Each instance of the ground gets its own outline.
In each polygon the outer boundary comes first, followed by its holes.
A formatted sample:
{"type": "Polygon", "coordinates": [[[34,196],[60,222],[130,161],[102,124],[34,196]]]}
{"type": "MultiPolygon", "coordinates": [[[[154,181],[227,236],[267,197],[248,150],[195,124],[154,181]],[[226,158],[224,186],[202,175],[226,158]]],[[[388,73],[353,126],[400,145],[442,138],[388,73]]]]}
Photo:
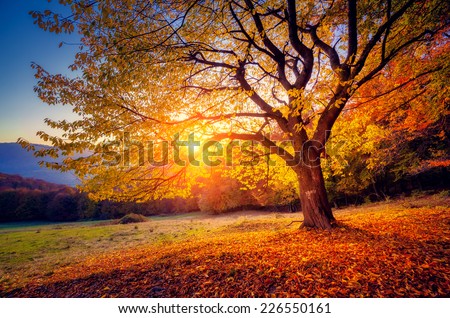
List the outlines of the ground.
{"type": "Polygon", "coordinates": [[[0,296],[5,297],[450,297],[450,198],[444,194],[404,199],[343,209],[334,211],[339,226],[330,231],[298,230],[300,222],[289,225],[293,220],[302,220],[301,213],[289,214],[248,211],[216,216],[195,213],[168,217],[152,217],[146,223],[119,225],[108,222],[86,222],[63,224],[0,225],[0,296]]]}

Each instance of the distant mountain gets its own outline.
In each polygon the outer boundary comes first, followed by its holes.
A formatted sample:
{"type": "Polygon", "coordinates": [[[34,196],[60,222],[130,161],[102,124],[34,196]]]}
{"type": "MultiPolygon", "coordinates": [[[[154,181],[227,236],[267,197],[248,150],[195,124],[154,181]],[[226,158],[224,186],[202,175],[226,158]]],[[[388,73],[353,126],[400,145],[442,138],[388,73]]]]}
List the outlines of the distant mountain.
{"type": "Polygon", "coordinates": [[[32,178],[25,178],[21,176],[17,175],[13,175],[2,173],[0,173],[0,191],[11,190],[30,190],[53,191],[58,191],[67,189],[68,187],[67,185],[57,184],[38,179],[32,178]]]}
{"type": "MultiPolygon", "coordinates": [[[[22,176],[22,177],[38,179],[53,183],[74,186],[80,182],[76,177],[76,176],[68,172],[64,173],[55,170],[51,170],[44,167],[40,167],[38,162],[43,159],[34,157],[32,152],[29,152],[21,147],[19,144],[13,143],[0,143],[0,172],[7,174],[18,175],[22,176]]],[[[46,147],[41,145],[34,145],[37,147],[46,147]]]]}

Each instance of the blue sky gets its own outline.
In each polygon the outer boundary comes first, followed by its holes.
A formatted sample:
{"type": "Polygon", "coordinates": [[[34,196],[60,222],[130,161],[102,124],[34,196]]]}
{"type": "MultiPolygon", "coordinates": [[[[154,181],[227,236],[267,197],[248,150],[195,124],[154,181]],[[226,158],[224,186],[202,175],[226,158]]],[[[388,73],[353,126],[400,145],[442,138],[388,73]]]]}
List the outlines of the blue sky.
{"type": "Polygon", "coordinates": [[[1,45],[0,54],[0,142],[15,142],[20,136],[32,142],[42,143],[35,133],[39,130],[51,131],[42,121],[46,118],[60,119],[69,116],[71,112],[68,106],[49,106],[41,102],[32,89],[37,81],[34,77],[34,72],[31,68],[32,61],[39,64],[52,73],[59,73],[68,74],[69,72],[67,68],[72,62],[77,49],[76,45],[68,45],[58,48],[60,41],[72,43],[77,43],[77,36],[64,34],[57,35],[46,32],[34,25],[32,17],[27,13],[31,10],[38,10],[53,9],[59,7],[55,0],[51,4],[46,0],[0,0],[0,41],[1,45]]]}

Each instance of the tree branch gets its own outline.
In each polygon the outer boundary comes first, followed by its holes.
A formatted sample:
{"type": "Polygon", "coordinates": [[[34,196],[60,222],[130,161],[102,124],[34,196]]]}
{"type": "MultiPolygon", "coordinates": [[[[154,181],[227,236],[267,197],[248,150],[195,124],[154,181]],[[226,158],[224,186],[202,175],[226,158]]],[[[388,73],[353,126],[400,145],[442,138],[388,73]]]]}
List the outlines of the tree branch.
{"type": "Polygon", "coordinates": [[[348,0],[348,50],[347,57],[345,63],[348,64],[353,64],[356,57],[358,44],[357,35],[357,9],[356,0],[348,0]]]}
{"type": "MultiPolygon", "coordinates": [[[[415,81],[421,77],[431,74],[438,71],[442,69],[442,67],[438,67],[421,73],[413,77],[399,85],[392,88],[386,91],[375,96],[371,96],[363,97],[364,98],[371,98],[360,103],[356,106],[354,107],[348,108],[347,107],[345,111],[349,111],[360,107],[377,99],[390,94],[391,93],[398,90],[415,81]]],[[[358,88],[360,87],[359,85],[358,88]]]]}
{"type": "Polygon", "coordinates": [[[255,8],[251,0],[245,0],[246,5],[249,10],[257,30],[262,39],[265,46],[272,54],[272,58],[277,64],[277,69],[280,83],[286,90],[290,90],[293,86],[289,82],[286,76],[285,69],[285,56],[281,50],[268,38],[267,33],[264,27],[260,17],[255,8]]]}
{"type": "Polygon", "coordinates": [[[288,0],[288,7],[285,13],[288,19],[288,24],[289,38],[291,43],[293,47],[297,52],[303,59],[303,69],[301,73],[298,72],[297,66],[297,62],[295,62],[292,68],[296,76],[296,80],[294,84],[295,88],[299,89],[305,87],[311,77],[314,62],[314,58],[312,50],[302,43],[299,38],[298,35],[297,14],[296,9],[296,0],[288,0]]]}
{"type": "Polygon", "coordinates": [[[241,65],[238,69],[235,76],[238,81],[243,89],[247,94],[250,98],[260,109],[269,114],[275,115],[275,111],[274,111],[272,106],[270,105],[253,90],[251,86],[248,82],[245,77],[245,64],[241,63],[241,65]]]}
{"type": "Polygon", "coordinates": [[[364,48],[362,53],[356,64],[356,66],[353,70],[351,76],[353,79],[361,71],[364,66],[367,59],[370,53],[375,46],[377,42],[381,39],[381,37],[387,30],[391,28],[394,23],[414,4],[415,0],[410,0],[406,3],[396,12],[382,25],[379,28],[375,34],[367,44],[364,48]]]}
{"type": "Polygon", "coordinates": [[[271,152],[269,153],[278,155],[287,162],[294,162],[295,157],[282,147],[278,145],[273,141],[267,137],[262,134],[261,132],[248,134],[240,133],[235,133],[229,132],[231,133],[220,133],[213,136],[213,140],[221,140],[225,139],[238,140],[244,140],[255,141],[259,142],[271,152]]]}
{"type": "Polygon", "coordinates": [[[349,84],[343,85],[339,84],[337,89],[327,106],[319,118],[313,138],[314,141],[318,142],[324,146],[329,136],[328,132],[330,131],[339,115],[343,109],[345,104],[349,97],[348,89],[350,85],[349,84]]]}
{"type": "MultiPolygon", "coordinates": [[[[385,59],[386,45],[389,34],[390,33],[390,29],[388,28],[385,33],[384,37],[383,38],[381,49],[381,59],[383,60],[385,59]]],[[[392,8],[391,0],[387,0],[386,16],[387,20],[389,20],[391,16],[391,12],[392,8]]]]}
{"type": "Polygon", "coordinates": [[[426,34],[434,34],[434,33],[428,30],[424,31],[418,35],[410,39],[401,45],[391,51],[388,56],[383,59],[385,60],[380,61],[379,65],[376,67],[360,80],[356,83],[358,87],[370,80],[380,71],[400,52],[405,48],[416,42],[420,41],[426,34]]]}
{"type": "Polygon", "coordinates": [[[216,62],[207,60],[204,55],[200,52],[197,51],[189,53],[188,57],[185,57],[185,60],[197,62],[202,64],[209,65],[215,67],[225,68],[232,69],[236,69],[236,66],[234,66],[230,64],[222,62],[216,62]]]}
{"type": "Polygon", "coordinates": [[[343,71],[339,56],[336,50],[332,47],[324,42],[318,37],[317,33],[317,29],[318,25],[314,25],[316,26],[309,26],[309,31],[311,38],[316,46],[320,48],[327,56],[329,58],[331,67],[336,74],[338,75],[341,80],[347,80],[346,75],[343,71]]]}
{"type": "Polygon", "coordinates": [[[231,2],[229,4],[230,13],[231,13],[233,18],[239,26],[240,32],[244,35],[247,40],[235,38],[241,41],[245,41],[252,44],[256,49],[270,57],[270,58],[275,59],[275,56],[270,52],[257,44],[254,40],[248,33],[245,29],[233,8],[231,2]]]}

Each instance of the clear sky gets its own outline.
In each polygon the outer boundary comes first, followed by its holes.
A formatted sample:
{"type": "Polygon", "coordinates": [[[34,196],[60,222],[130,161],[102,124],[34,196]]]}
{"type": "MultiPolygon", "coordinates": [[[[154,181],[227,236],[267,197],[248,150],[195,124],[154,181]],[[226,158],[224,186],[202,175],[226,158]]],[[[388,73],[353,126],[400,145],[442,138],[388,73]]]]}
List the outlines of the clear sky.
{"type": "Polygon", "coordinates": [[[71,112],[68,106],[49,106],[41,102],[32,89],[37,82],[34,76],[34,72],[31,68],[32,61],[39,64],[52,73],[58,73],[69,74],[67,67],[72,63],[78,45],[65,45],[61,48],[57,48],[60,42],[79,43],[77,36],[63,34],[57,35],[43,31],[33,24],[33,18],[27,13],[31,10],[41,10],[59,8],[56,0],[49,4],[47,0],[0,0],[0,138],[0,142],[15,142],[20,136],[32,142],[43,143],[35,134],[39,130],[51,131],[43,122],[44,118],[60,119],[70,116],[71,112]]]}

